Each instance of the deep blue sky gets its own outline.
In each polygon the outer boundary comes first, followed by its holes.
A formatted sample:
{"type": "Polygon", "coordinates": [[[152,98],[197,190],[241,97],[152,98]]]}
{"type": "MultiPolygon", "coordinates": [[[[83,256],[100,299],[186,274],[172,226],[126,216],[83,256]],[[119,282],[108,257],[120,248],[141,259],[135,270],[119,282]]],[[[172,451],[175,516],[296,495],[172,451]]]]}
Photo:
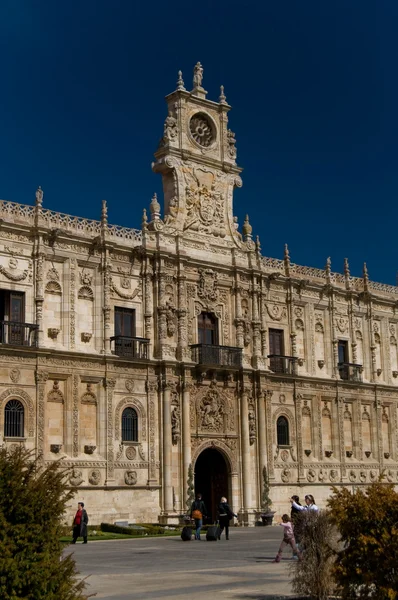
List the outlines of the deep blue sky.
{"type": "Polygon", "coordinates": [[[242,225],[245,212],[250,214],[255,233],[260,235],[264,255],[282,257],[284,242],[288,242],[293,262],[322,267],[330,254],[333,270],[342,271],[344,256],[349,257],[352,275],[361,275],[363,261],[367,261],[371,279],[394,284],[398,265],[396,247],[398,207],[397,141],[398,137],[398,2],[394,0],[271,0],[216,2],[105,0],[2,0],[0,12],[0,198],[31,205],[37,185],[44,189],[44,205],[54,210],[99,219],[102,198],[108,199],[110,222],[140,228],[142,210],[156,190],[161,197],[161,176],[151,173],[151,162],[163,129],[166,108],[163,96],[174,90],[178,69],[182,69],[186,86],[191,87],[193,65],[200,59],[204,67],[204,85],[211,99],[218,99],[220,84],[224,84],[227,98],[232,107],[229,124],[236,133],[239,163],[243,168],[243,188],[235,194],[235,211],[242,225]]]}

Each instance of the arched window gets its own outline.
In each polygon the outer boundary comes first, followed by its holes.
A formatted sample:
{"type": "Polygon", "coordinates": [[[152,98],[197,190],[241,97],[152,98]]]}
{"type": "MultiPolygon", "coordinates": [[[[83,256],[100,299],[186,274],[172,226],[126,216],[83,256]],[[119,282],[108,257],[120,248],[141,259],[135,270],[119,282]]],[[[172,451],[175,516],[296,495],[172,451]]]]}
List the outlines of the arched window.
{"type": "Polygon", "coordinates": [[[14,399],[6,403],[5,409],[4,434],[4,437],[20,438],[24,437],[24,408],[21,402],[14,399]]]}
{"type": "Polygon", "coordinates": [[[131,442],[138,442],[138,418],[136,410],[130,407],[124,409],[122,416],[122,441],[131,442]]]}
{"type": "Polygon", "coordinates": [[[280,416],[277,421],[277,440],[278,446],[285,446],[289,445],[289,424],[287,418],[283,416],[280,416]]]}
{"type": "Polygon", "coordinates": [[[218,335],[217,318],[211,313],[206,312],[202,312],[198,317],[198,343],[206,345],[218,345],[218,335]]]}

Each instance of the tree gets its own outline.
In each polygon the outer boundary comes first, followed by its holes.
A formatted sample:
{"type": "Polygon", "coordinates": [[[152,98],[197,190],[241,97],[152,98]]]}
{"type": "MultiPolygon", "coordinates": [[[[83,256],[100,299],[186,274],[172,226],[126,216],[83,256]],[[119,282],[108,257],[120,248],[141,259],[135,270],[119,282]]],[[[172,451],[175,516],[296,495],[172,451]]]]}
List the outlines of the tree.
{"type": "Polygon", "coordinates": [[[292,587],[296,593],[318,600],[325,600],[334,592],[335,584],[333,571],[338,547],[338,531],[332,520],[329,512],[325,511],[318,512],[314,511],[302,511],[294,526],[294,530],[300,542],[300,549],[302,553],[302,560],[295,563],[291,567],[293,572],[292,587]]]}
{"type": "Polygon", "coordinates": [[[264,514],[270,512],[272,505],[272,501],[269,494],[270,492],[270,488],[267,470],[264,465],[262,473],[263,477],[263,487],[261,499],[261,508],[264,514]]]}
{"type": "Polygon", "coordinates": [[[341,593],[344,598],[367,598],[393,600],[398,597],[398,571],[397,567],[398,545],[398,494],[392,485],[379,482],[370,485],[364,490],[358,489],[353,492],[346,488],[333,488],[333,495],[328,502],[333,519],[339,530],[344,547],[338,554],[335,570],[336,579],[341,588],[341,593]]]}
{"type": "Polygon", "coordinates": [[[190,512],[191,508],[191,506],[195,498],[194,489],[194,480],[192,464],[189,464],[188,470],[187,491],[187,503],[186,503],[188,511],[190,512]]]}
{"type": "Polygon", "coordinates": [[[88,598],[83,592],[85,587],[84,581],[77,581],[77,573],[74,560],[71,555],[63,556],[60,539],[63,525],[62,521],[67,503],[74,497],[74,491],[66,488],[67,470],[61,468],[59,460],[43,468],[38,460],[34,459],[32,453],[19,447],[11,452],[4,448],[0,449],[0,597],[4,600],[80,600],[88,598]]]}

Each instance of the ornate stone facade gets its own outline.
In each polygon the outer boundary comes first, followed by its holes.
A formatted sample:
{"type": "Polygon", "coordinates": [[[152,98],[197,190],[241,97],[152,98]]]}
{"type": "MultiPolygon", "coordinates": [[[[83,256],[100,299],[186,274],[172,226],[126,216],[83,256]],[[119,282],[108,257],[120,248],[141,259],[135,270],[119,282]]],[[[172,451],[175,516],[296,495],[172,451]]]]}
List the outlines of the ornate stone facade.
{"type": "Polygon", "coordinates": [[[138,231],[108,224],[105,201],[99,222],[57,213],[43,207],[43,190],[37,189],[35,206],[0,201],[0,291],[2,298],[0,364],[0,435],[3,445],[24,444],[46,462],[61,458],[71,468],[70,484],[79,487],[79,498],[88,504],[92,523],[123,518],[132,521],[175,521],[185,508],[189,464],[194,466],[203,451],[214,450],[223,456],[227,478],[226,494],[244,524],[253,524],[260,509],[262,471],[266,465],[276,512],[287,512],[289,495],[311,491],[322,507],[333,485],[361,486],[376,480],[383,471],[387,480],[398,484],[398,315],[397,310],[398,288],[370,281],[365,264],[363,278],[351,277],[347,260],[342,274],[332,272],[329,258],[324,271],[293,264],[286,246],[283,260],[263,256],[247,216],[241,232],[233,211],[233,190],[242,186],[234,133],[228,127],[229,106],[222,87],[219,103],[208,101],[203,86],[203,69],[199,62],[195,67],[193,91],[186,90],[180,73],[176,91],[166,97],[168,112],[153,168],[163,179],[164,211],[155,196],[138,231]],[[6,412],[10,409],[23,411],[24,418],[19,430],[9,428],[6,412]]]}

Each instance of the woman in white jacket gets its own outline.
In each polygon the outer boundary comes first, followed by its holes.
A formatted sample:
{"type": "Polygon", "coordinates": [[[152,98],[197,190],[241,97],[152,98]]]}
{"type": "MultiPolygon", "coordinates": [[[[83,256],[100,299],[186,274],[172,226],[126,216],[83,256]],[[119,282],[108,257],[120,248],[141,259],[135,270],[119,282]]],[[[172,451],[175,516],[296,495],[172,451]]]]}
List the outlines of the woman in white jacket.
{"type": "Polygon", "coordinates": [[[315,503],[315,499],[314,499],[313,495],[310,494],[305,496],[305,505],[303,506],[296,503],[293,499],[293,498],[290,499],[292,506],[293,507],[297,510],[301,511],[308,510],[319,511],[319,509],[315,503]]]}

